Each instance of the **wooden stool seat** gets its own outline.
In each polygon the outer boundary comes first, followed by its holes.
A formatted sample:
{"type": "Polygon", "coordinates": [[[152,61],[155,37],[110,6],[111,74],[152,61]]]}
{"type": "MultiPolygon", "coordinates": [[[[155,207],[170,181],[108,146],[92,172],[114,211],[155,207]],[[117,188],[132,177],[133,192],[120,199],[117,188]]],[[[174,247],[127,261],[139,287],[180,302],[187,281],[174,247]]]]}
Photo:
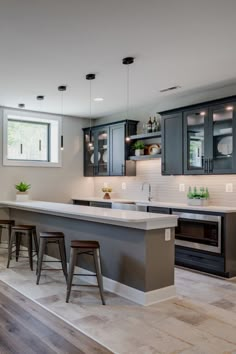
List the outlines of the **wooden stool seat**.
{"type": "Polygon", "coordinates": [[[64,234],[61,232],[40,232],[40,238],[64,238],[64,234]]]}
{"type": "Polygon", "coordinates": [[[15,221],[13,220],[0,220],[0,226],[3,225],[14,225],[15,223],[15,221]]]}
{"type": "Polygon", "coordinates": [[[7,247],[3,247],[1,246],[0,248],[5,249],[9,249],[10,245],[11,232],[12,228],[15,223],[15,221],[13,220],[7,220],[3,219],[5,220],[0,220],[0,243],[2,243],[2,230],[5,229],[7,230],[7,234],[8,238],[7,242],[8,246],[7,247]]]}
{"type": "Polygon", "coordinates": [[[88,249],[86,248],[95,249],[100,248],[99,242],[95,241],[86,241],[75,240],[71,241],[71,247],[74,248],[84,248],[88,249]]]}
{"type": "Polygon", "coordinates": [[[17,231],[19,230],[19,232],[22,231],[28,231],[35,230],[36,228],[36,226],[30,225],[14,225],[16,226],[12,226],[12,230],[17,231]]]}
{"type": "MultiPolygon", "coordinates": [[[[68,304],[69,300],[72,286],[79,285],[72,283],[74,275],[81,276],[96,276],[102,302],[103,305],[105,305],[105,300],[103,290],[103,282],[101,269],[100,250],[100,246],[98,241],[77,240],[73,240],[71,243],[71,248],[69,268],[68,278],[67,285],[67,290],[66,301],[68,304]],[[93,257],[95,269],[96,270],[95,274],[75,274],[74,271],[76,264],[77,260],[81,255],[88,255],[93,257]]],[[[79,286],[90,286],[86,285],[82,284],[79,286]]]]}
{"type": "Polygon", "coordinates": [[[66,280],[67,282],[67,267],[66,254],[65,245],[64,234],[61,232],[40,232],[39,247],[39,251],[37,267],[37,276],[36,283],[38,286],[40,279],[42,269],[43,270],[62,270],[60,269],[43,269],[42,267],[42,263],[54,263],[61,262],[62,266],[62,269],[66,280]],[[50,244],[54,243],[57,244],[59,248],[60,256],[61,259],[57,261],[52,260],[48,260],[44,261],[43,259],[44,255],[46,252],[46,246],[49,242],[50,244]]]}
{"type": "Polygon", "coordinates": [[[36,254],[38,257],[38,243],[36,231],[36,226],[32,225],[16,225],[11,227],[11,231],[10,242],[8,250],[8,257],[7,268],[9,268],[12,253],[16,252],[15,253],[17,263],[19,257],[24,258],[26,257],[24,257],[19,255],[22,250],[20,248],[22,237],[26,238],[26,240],[28,244],[28,257],[31,270],[33,271],[33,258],[36,254]],[[35,248],[35,252],[33,249],[33,240],[34,241],[35,248]],[[13,252],[13,250],[14,245],[15,246],[15,250],[13,252]]]}

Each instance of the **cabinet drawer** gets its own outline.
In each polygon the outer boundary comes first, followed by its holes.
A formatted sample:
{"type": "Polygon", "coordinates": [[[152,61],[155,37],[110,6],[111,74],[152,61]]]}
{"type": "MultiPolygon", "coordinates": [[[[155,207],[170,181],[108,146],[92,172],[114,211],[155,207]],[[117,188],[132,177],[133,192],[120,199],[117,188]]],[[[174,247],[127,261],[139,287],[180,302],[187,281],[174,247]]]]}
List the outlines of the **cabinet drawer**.
{"type": "Polygon", "coordinates": [[[112,204],[109,202],[95,202],[91,201],[90,204],[90,206],[94,207],[107,208],[111,208],[112,204]]]}
{"type": "Polygon", "coordinates": [[[175,261],[176,265],[178,265],[210,273],[214,274],[223,275],[225,276],[225,265],[224,258],[223,256],[213,255],[202,252],[191,250],[177,246],[175,248],[175,261]]]}
{"type": "Polygon", "coordinates": [[[160,207],[155,207],[152,206],[148,207],[148,212],[154,213],[169,214],[171,213],[171,209],[170,208],[160,207]]]}

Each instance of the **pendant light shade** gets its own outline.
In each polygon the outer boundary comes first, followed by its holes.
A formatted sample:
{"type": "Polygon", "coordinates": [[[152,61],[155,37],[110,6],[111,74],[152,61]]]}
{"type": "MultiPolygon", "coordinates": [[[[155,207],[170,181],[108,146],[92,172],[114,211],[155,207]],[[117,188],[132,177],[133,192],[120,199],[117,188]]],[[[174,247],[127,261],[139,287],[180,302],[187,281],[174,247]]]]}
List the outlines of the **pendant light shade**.
{"type": "MultiPolygon", "coordinates": [[[[36,96],[36,98],[39,103],[39,112],[42,112],[42,101],[44,100],[44,96],[43,95],[40,95],[36,96]]],[[[39,143],[39,151],[42,151],[42,141],[40,138],[39,143]]]]}
{"type": "MultiPolygon", "coordinates": [[[[127,68],[126,79],[127,88],[126,105],[126,118],[128,121],[129,117],[129,66],[134,63],[134,58],[132,57],[125,57],[124,59],[123,57],[122,63],[124,66],[125,64],[127,68]]],[[[126,136],[125,140],[128,142],[130,141],[129,132],[127,131],[128,129],[128,124],[126,124],[126,136]]]]}
{"type": "Polygon", "coordinates": [[[91,113],[92,115],[91,103],[92,105],[92,80],[94,80],[96,76],[94,76],[96,75],[95,74],[91,74],[91,73],[86,75],[86,80],[90,81],[89,82],[89,110],[90,122],[89,139],[88,146],[91,147],[92,147],[93,143],[92,142],[92,131],[91,126],[92,118],[91,113]]]}
{"type": "MultiPolygon", "coordinates": [[[[64,101],[63,103],[63,94],[66,90],[67,86],[66,88],[66,85],[60,85],[62,86],[58,86],[58,91],[62,92],[61,93],[61,116],[63,120],[63,107],[64,109],[63,105],[64,101]]],[[[64,145],[63,130],[63,121],[62,123],[62,132],[60,146],[61,150],[64,150],[64,145]]]]}

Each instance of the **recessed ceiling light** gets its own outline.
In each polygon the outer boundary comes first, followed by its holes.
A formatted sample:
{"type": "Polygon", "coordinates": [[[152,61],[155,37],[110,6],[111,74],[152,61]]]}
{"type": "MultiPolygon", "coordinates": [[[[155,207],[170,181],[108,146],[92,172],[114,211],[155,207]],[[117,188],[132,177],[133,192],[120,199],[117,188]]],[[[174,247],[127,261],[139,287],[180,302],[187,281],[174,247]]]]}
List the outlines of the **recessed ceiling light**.
{"type": "Polygon", "coordinates": [[[25,106],[25,104],[21,103],[19,103],[18,106],[20,108],[24,108],[25,106]]]}
{"type": "Polygon", "coordinates": [[[177,85],[178,86],[167,87],[169,88],[161,89],[160,92],[163,93],[169,91],[175,90],[181,88],[181,86],[177,85]]]}
{"type": "Polygon", "coordinates": [[[226,110],[230,111],[233,110],[233,106],[228,106],[227,105],[226,110]]]}
{"type": "Polygon", "coordinates": [[[100,97],[97,97],[95,98],[94,99],[95,102],[100,102],[104,101],[104,98],[100,97]]]}
{"type": "Polygon", "coordinates": [[[203,110],[200,114],[202,116],[204,116],[206,114],[203,110]]]}

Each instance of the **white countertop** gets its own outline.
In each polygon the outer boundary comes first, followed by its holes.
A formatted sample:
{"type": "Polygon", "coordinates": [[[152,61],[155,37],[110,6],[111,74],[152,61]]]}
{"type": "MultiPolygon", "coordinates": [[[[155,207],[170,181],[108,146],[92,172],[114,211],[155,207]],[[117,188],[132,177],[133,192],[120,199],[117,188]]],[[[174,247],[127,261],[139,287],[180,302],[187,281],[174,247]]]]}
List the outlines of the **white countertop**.
{"type": "Polygon", "coordinates": [[[1,207],[17,209],[64,217],[102,223],[146,230],[168,228],[177,226],[177,217],[172,215],[158,214],[132,211],[108,209],[95,207],[83,206],[69,204],[38,201],[17,202],[9,201],[0,201],[0,205],[1,207]]]}
{"type": "Polygon", "coordinates": [[[194,210],[205,211],[213,212],[226,213],[231,213],[236,212],[236,206],[234,207],[218,206],[211,205],[207,206],[191,206],[187,204],[182,203],[166,202],[153,201],[149,202],[146,200],[140,200],[122,199],[116,198],[108,200],[106,200],[100,197],[93,197],[87,198],[79,197],[77,198],[72,198],[73,200],[94,201],[104,202],[117,203],[134,203],[138,205],[143,205],[161,207],[176,209],[194,210]]]}

